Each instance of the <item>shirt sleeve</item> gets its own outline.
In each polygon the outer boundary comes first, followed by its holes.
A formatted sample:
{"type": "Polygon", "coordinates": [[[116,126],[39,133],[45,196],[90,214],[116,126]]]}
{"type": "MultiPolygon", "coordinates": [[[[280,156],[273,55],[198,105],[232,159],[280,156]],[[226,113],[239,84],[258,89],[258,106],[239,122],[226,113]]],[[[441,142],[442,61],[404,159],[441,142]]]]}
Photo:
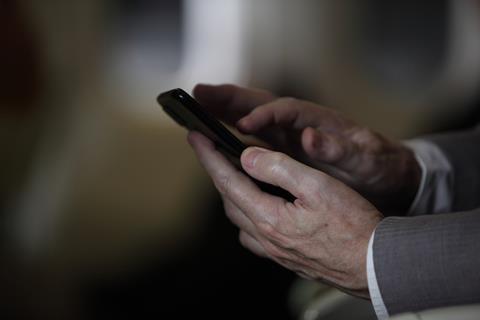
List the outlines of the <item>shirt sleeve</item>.
{"type": "Polygon", "coordinates": [[[419,139],[404,141],[405,145],[413,151],[422,171],[422,176],[420,186],[415,198],[409,210],[408,215],[413,216],[427,214],[431,214],[446,213],[452,210],[454,194],[453,185],[453,169],[448,159],[441,149],[435,144],[427,140],[419,139]]]}
{"type": "Polygon", "coordinates": [[[373,243],[375,232],[373,232],[370,238],[368,246],[367,255],[367,275],[368,285],[371,301],[375,312],[379,320],[383,320],[388,319],[389,315],[381,295],[378,284],[375,272],[373,257],[373,243]]]}

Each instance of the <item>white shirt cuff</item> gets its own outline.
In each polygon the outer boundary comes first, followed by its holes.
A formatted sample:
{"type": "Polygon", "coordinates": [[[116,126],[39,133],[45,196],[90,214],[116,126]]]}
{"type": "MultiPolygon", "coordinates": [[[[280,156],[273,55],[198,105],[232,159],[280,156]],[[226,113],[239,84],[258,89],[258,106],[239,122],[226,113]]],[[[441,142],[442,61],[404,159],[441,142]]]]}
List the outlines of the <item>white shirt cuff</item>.
{"type": "Polygon", "coordinates": [[[440,148],[430,141],[419,139],[404,141],[404,144],[413,151],[422,171],[422,176],[420,186],[415,198],[407,214],[412,215],[433,214],[451,212],[453,201],[453,169],[448,159],[440,148]]]}
{"type": "Polygon", "coordinates": [[[376,277],[373,258],[373,243],[374,239],[375,231],[374,231],[371,236],[369,241],[367,253],[367,275],[368,285],[371,301],[378,319],[381,320],[388,319],[389,315],[380,292],[378,284],[376,277]]]}

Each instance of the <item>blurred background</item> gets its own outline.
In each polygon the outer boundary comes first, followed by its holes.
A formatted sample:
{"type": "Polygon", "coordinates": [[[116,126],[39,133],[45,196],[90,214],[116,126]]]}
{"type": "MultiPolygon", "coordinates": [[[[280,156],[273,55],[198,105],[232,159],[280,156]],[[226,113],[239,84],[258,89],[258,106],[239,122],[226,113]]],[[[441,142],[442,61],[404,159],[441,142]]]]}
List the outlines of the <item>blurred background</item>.
{"type": "Polygon", "coordinates": [[[473,0],[402,1],[294,0],[96,0],[68,1],[0,0],[0,318],[7,319],[189,318],[194,317],[241,319],[374,319],[369,302],[348,297],[330,288],[300,280],[293,274],[244,250],[237,242],[238,231],[225,219],[219,197],[196,161],[185,140],[186,133],[163,113],[154,100],[158,93],[178,86],[190,91],[196,83],[231,83],[268,89],[280,95],[292,95],[338,109],[359,122],[395,138],[405,139],[427,133],[470,126],[479,116],[480,44],[480,4],[473,0]]]}

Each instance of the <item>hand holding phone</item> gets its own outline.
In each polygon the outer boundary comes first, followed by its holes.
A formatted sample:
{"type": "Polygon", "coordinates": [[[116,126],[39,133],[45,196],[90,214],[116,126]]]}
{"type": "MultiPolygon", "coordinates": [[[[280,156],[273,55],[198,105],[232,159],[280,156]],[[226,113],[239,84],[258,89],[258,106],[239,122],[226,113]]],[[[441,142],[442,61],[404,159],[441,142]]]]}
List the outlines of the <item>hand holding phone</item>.
{"type": "MultiPolygon", "coordinates": [[[[235,165],[238,169],[243,171],[240,162],[240,155],[248,147],[244,144],[223,125],[206,111],[197,101],[182,89],[175,89],[162,93],[158,96],[157,100],[167,114],[180,125],[191,131],[197,131],[203,134],[214,142],[219,151],[227,157],[231,163],[235,165]]],[[[264,191],[274,195],[279,196],[289,201],[294,201],[295,197],[285,190],[275,186],[256,180],[252,178],[257,185],[264,191]]]]}

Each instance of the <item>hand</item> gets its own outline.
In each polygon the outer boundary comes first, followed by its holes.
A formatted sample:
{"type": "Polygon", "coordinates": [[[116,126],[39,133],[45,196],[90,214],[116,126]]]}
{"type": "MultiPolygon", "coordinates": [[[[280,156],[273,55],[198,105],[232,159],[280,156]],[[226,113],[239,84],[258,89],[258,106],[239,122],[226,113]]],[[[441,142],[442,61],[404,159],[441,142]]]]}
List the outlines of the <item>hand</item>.
{"type": "Polygon", "coordinates": [[[282,187],[297,198],[293,203],[263,192],[254,184],[250,178],[235,168],[221,153],[216,150],[212,142],[199,133],[191,132],[188,137],[189,142],[193,147],[201,163],[207,171],[223,198],[227,217],[241,229],[240,240],[243,245],[258,255],[270,258],[301,276],[325,282],[357,296],[368,297],[368,289],[366,269],[366,257],[369,238],[382,216],[367,200],[341,182],[319,171],[296,161],[284,154],[257,147],[247,148],[242,154],[241,163],[244,170],[251,176],[258,180],[282,187]]]}
{"type": "Polygon", "coordinates": [[[241,132],[254,135],[262,139],[275,149],[283,152],[308,165],[326,172],[347,184],[362,194],[383,212],[391,214],[401,214],[407,211],[417,191],[421,175],[420,168],[412,152],[400,143],[386,138],[346,118],[333,110],[305,101],[289,98],[278,98],[266,91],[242,88],[230,85],[213,86],[199,85],[194,90],[194,95],[202,104],[223,121],[236,126],[241,132]]]}

